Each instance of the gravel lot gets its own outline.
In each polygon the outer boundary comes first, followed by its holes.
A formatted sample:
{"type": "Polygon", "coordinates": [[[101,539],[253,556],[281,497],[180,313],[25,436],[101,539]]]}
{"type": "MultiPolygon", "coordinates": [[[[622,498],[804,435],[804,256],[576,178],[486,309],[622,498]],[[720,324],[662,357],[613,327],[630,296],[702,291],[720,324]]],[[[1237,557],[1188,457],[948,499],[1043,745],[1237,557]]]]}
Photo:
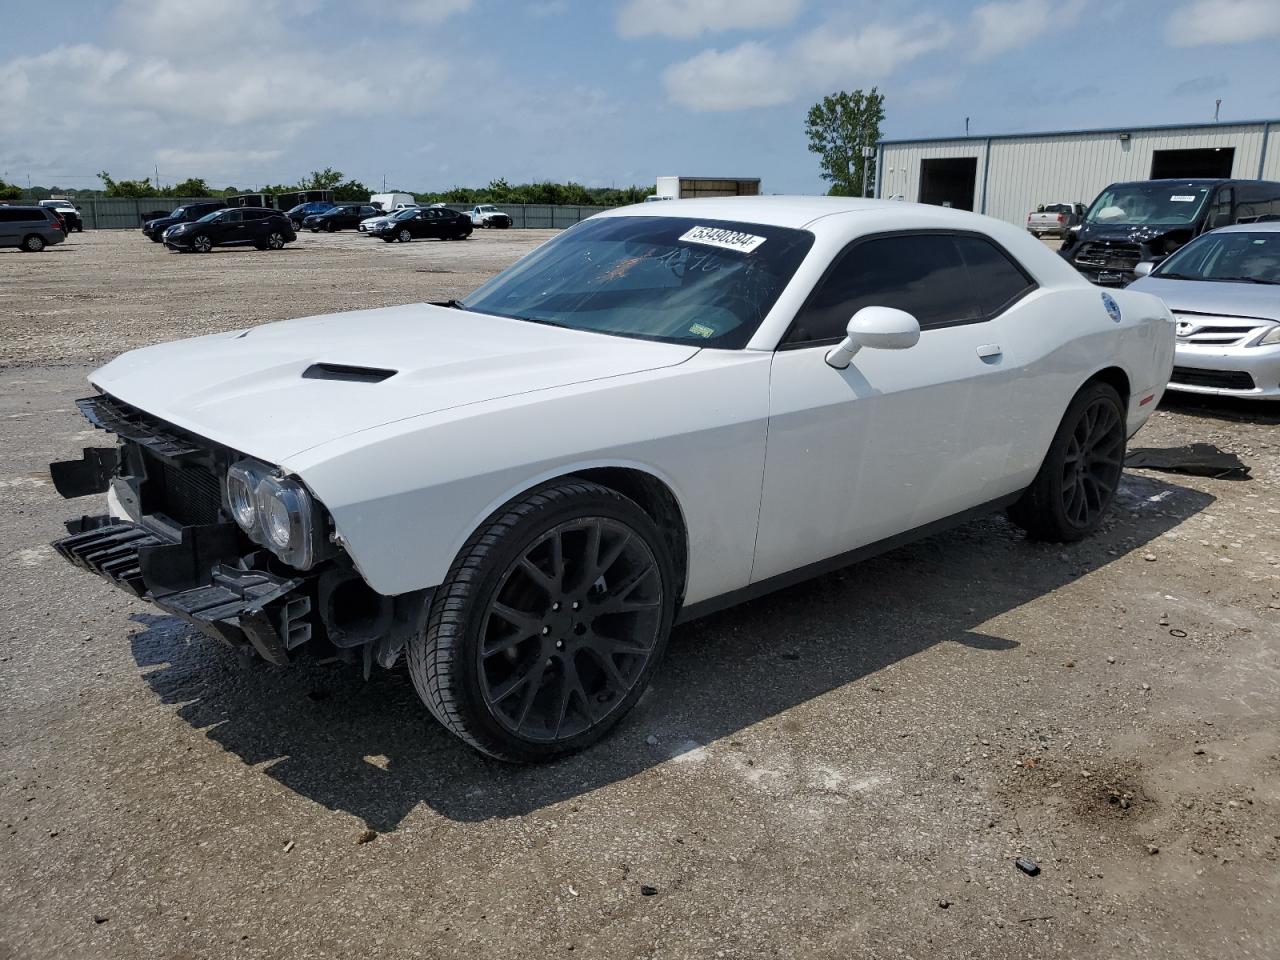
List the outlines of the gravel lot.
{"type": "Polygon", "coordinates": [[[90,364],[135,345],[279,318],[459,295],[547,234],[480,232],[469,242],[385,245],[349,234],[303,238],[285,252],[173,256],[134,233],[82,234],[40,256],[0,253],[0,492],[8,508],[0,550],[0,958],[549,957],[1043,957],[1276,958],[1280,942],[1280,409],[1171,400],[1134,442],[1136,448],[1206,441],[1238,453],[1253,471],[1246,482],[1129,471],[1115,515],[1096,539],[1068,548],[1030,543],[1000,518],[988,519],[678,630],[654,687],[612,739],[586,754],[546,768],[517,769],[481,759],[432,723],[400,670],[363,682],[342,667],[244,665],[227,650],[59,560],[48,546],[63,518],[97,505],[62,502],[47,481],[46,464],[103,441],[73,411],[90,364]],[[1041,864],[1034,879],[1013,867],[1019,855],[1041,864]]]}

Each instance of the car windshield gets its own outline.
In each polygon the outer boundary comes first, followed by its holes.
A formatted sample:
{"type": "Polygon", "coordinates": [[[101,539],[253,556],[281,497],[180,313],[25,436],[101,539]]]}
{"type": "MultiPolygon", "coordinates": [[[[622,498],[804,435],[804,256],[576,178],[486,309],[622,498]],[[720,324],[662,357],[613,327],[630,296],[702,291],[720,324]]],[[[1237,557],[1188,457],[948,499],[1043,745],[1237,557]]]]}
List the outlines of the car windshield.
{"type": "Polygon", "coordinates": [[[1108,188],[1095,200],[1086,217],[1087,222],[1105,225],[1178,225],[1195,223],[1211,189],[1207,186],[1173,185],[1154,181],[1146,183],[1117,184],[1108,188]]]}
{"type": "Polygon", "coordinates": [[[219,217],[223,211],[220,208],[219,210],[215,210],[199,218],[197,222],[210,222],[219,217]]]}
{"type": "Polygon", "coordinates": [[[1151,275],[1162,279],[1272,284],[1280,285],[1280,232],[1239,232],[1231,231],[1206,234],[1187,245],[1163,262],[1151,275]]]}
{"type": "Polygon", "coordinates": [[[407,208],[409,209],[404,209],[395,214],[394,219],[401,220],[411,219],[419,213],[418,208],[407,208]]]}
{"type": "Polygon", "coordinates": [[[560,234],[473,292],[459,304],[463,309],[577,329],[637,338],[727,348],[744,347],[812,247],[813,235],[807,231],[749,223],[666,217],[625,216],[590,219],[560,234]]]}
{"type": "Polygon", "coordinates": [[[169,215],[172,218],[179,218],[183,215],[185,207],[180,207],[173,210],[169,215]]]}

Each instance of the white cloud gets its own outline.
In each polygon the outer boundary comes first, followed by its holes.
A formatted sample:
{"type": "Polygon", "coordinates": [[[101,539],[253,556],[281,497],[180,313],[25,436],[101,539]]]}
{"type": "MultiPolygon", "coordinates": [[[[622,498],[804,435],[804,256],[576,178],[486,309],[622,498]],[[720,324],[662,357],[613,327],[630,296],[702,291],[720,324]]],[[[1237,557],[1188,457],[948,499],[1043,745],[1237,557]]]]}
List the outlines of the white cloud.
{"type": "Polygon", "coordinates": [[[671,101],[697,111],[729,110],[779,105],[807,93],[850,84],[877,83],[909,61],[948,45],[953,34],[947,22],[924,16],[900,25],[877,24],[845,33],[825,27],[807,33],[780,52],[761,42],[747,42],[725,51],[707,50],[667,68],[662,78],[671,101]]]}
{"type": "Polygon", "coordinates": [[[472,0],[364,0],[364,5],[370,12],[411,23],[424,24],[437,24],[452,16],[465,12],[472,6],[472,0]]]}
{"type": "Polygon", "coordinates": [[[996,0],[977,7],[971,15],[971,28],[977,41],[969,53],[974,60],[985,60],[1005,52],[1031,44],[1050,31],[1072,26],[1083,11],[1085,0],[996,0]]]}
{"type": "Polygon", "coordinates": [[[1280,36],[1280,3],[1275,0],[1193,0],[1173,10],[1166,24],[1165,33],[1167,42],[1175,48],[1207,44],[1228,44],[1243,43],[1280,36]]]}
{"type": "Polygon", "coordinates": [[[804,0],[627,0],[617,13],[617,32],[624,37],[656,35],[688,39],[707,33],[731,30],[750,30],[783,26],[793,20],[802,7],[804,0]]]}

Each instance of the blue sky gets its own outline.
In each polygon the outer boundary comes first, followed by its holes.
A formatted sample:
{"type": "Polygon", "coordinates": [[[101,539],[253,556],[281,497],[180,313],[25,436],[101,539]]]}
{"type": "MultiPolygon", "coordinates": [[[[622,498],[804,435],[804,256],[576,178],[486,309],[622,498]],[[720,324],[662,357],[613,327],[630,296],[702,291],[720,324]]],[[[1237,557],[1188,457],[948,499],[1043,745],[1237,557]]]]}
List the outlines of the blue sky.
{"type": "Polygon", "coordinates": [[[18,182],[94,187],[98,170],[126,179],[159,173],[163,183],[200,175],[216,185],[289,181],[329,165],[374,186],[432,189],[486,183],[492,178],[574,180],[591,185],[649,183],[662,174],[761,176],[768,192],[817,192],[824,189],[803,134],[804,112],[825,92],[878,85],[887,97],[886,137],[935,136],[962,133],[967,115],[974,133],[1207,121],[1222,97],[1222,120],[1280,117],[1280,76],[1274,69],[1280,36],[1279,0],[772,0],[66,0],[7,5],[0,40],[0,177],[18,182]]]}

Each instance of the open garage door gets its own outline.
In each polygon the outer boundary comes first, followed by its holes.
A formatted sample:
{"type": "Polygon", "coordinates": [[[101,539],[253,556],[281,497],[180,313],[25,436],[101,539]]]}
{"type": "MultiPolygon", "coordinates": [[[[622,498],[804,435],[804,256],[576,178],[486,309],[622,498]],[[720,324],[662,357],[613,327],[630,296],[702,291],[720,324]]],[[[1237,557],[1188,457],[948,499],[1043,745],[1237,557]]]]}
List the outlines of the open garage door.
{"type": "Polygon", "coordinates": [[[1202,178],[1223,179],[1231,177],[1234,158],[1234,148],[1215,148],[1162,150],[1154,150],[1150,179],[1181,179],[1202,178]]]}
{"type": "Polygon", "coordinates": [[[964,157],[960,158],[926,159],[921,161],[920,202],[970,211],[974,209],[977,162],[977,157],[964,157]]]}

